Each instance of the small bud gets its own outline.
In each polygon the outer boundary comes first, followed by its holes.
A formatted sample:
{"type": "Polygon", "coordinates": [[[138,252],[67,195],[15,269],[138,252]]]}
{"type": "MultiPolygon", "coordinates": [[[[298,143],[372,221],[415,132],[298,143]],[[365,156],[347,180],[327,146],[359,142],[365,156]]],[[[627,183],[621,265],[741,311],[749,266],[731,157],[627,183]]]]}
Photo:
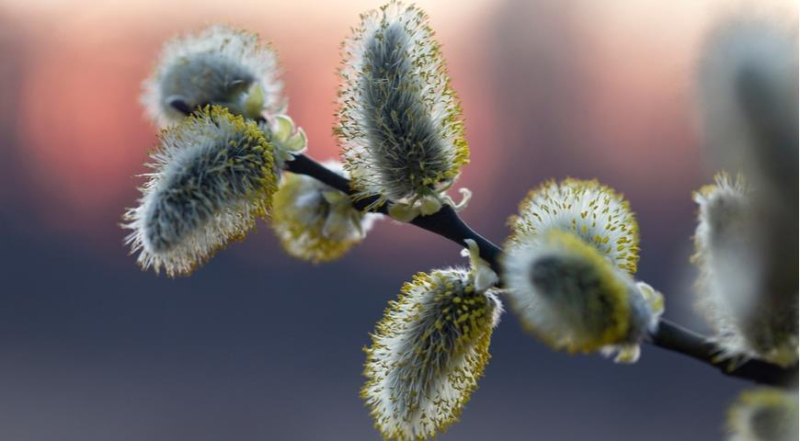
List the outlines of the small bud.
{"type": "Polygon", "coordinates": [[[596,247],[580,238],[577,234],[554,227],[541,236],[531,231],[523,233],[508,243],[503,262],[506,284],[511,302],[512,310],[516,312],[525,328],[556,350],[565,349],[571,352],[601,352],[608,354],[619,351],[618,362],[636,362],[639,352],[638,345],[650,332],[654,332],[663,309],[662,296],[646,284],[636,284],[626,272],[614,266],[596,247]]]}
{"type": "Polygon", "coordinates": [[[602,354],[610,356],[616,353],[615,362],[620,363],[634,363],[638,361],[640,354],[640,342],[649,334],[656,332],[660,320],[665,308],[663,295],[644,282],[635,282],[636,292],[630,293],[631,317],[630,323],[631,327],[628,332],[628,343],[622,343],[609,345],[601,349],[602,354]]]}
{"type": "Polygon", "coordinates": [[[169,276],[185,275],[211,257],[215,251],[234,239],[243,237],[253,225],[256,218],[268,215],[277,182],[277,176],[272,147],[254,122],[247,122],[240,116],[234,116],[224,108],[212,106],[184,119],[181,123],[162,132],[158,150],[151,155],[154,161],[150,166],[155,172],[148,174],[149,180],[141,189],[140,205],[126,212],[124,228],[133,230],[126,240],[134,253],[139,251],[138,262],[144,269],[152,267],[157,273],[163,266],[169,276]]]}
{"type": "Polygon", "coordinates": [[[222,25],[213,25],[196,34],[178,37],[165,44],[151,77],[144,82],[141,100],[149,117],[162,128],[177,123],[184,117],[186,112],[208,105],[219,105],[227,108],[231,113],[253,119],[265,112],[272,114],[284,112],[285,106],[281,95],[282,83],[277,79],[278,59],[273,49],[260,43],[257,35],[222,25]]]}
{"type": "Polygon", "coordinates": [[[479,291],[484,291],[495,286],[499,281],[498,275],[492,270],[490,264],[480,257],[480,249],[474,239],[466,239],[465,241],[467,248],[462,251],[461,256],[470,258],[470,263],[474,276],[475,289],[479,291]]]}
{"type": "Polygon", "coordinates": [[[795,387],[795,392],[768,388],[761,388],[743,392],[730,408],[728,420],[729,441],[794,441],[798,439],[798,397],[795,387]]]}
{"type": "MultiPolygon", "coordinates": [[[[360,212],[353,207],[349,196],[308,176],[287,173],[283,176],[278,189],[273,198],[272,225],[283,247],[290,256],[316,263],[335,260],[345,254],[349,249],[363,240],[373,223],[380,215],[360,212]]],[[[338,162],[325,162],[325,166],[345,177],[346,173],[338,162]]]]}
{"type": "Polygon", "coordinates": [[[476,278],[479,274],[486,280],[486,268],[473,258],[473,270],[449,269],[417,274],[410,283],[406,283],[398,300],[391,303],[372,337],[372,345],[367,350],[367,360],[364,373],[368,380],[360,393],[370,408],[377,428],[385,439],[396,440],[429,439],[455,422],[473,392],[489,358],[488,349],[493,328],[498,324],[502,308],[494,289],[476,287],[476,278]]]}
{"type": "Polygon", "coordinates": [[[756,200],[752,189],[741,174],[733,182],[724,172],[715,177],[715,185],[706,186],[693,196],[699,207],[699,221],[695,236],[696,252],[692,260],[700,267],[700,276],[697,283],[698,307],[715,331],[714,341],[719,345],[722,357],[737,359],[757,357],[785,366],[797,362],[798,328],[797,324],[796,267],[788,271],[793,276],[795,287],[772,283],[770,260],[765,259],[763,240],[769,232],[764,230],[766,223],[754,208],[756,200]]]}
{"type": "Polygon", "coordinates": [[[304,153],[307,149],[307,138],[303,129],[295,126],[293,120],[287,115],[276,115],[268,120],[260,123],[259,127],[264,133],[268,141],[274,148],[277,169],[283,169],[285,163],[294,160],[295,156],[304,153]]]}
{"type": "Polygon", "coordinates": [[[445,65],[438,43],[434,39],[425,14],[419,9],[393,1],[377,10],[363,14],[361,24],[343,44],[344,65],[340,71],[343,82],[339,94],[338,126],[335,130],[342,143],[345,168],[349,170],[358,198],[380,195],[377,206],[389,201],[401,206],[393,210],[399,220],[436,212],[443,203],[457,205],[443,193],[456,181],[462,166],[468,162],[469,151],[466,143],[460,105],[447,77],[445,65]]]}

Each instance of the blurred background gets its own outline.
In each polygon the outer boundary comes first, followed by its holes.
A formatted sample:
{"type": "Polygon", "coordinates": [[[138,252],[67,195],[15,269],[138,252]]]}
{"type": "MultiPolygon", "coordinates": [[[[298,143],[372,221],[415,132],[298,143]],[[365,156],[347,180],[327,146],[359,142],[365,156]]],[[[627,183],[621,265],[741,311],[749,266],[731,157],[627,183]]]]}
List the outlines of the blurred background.
{"type": "MultiPolygon", "coordinates": [[[[364,347],[386,304],[413,273],[462,262],[455,245],[415,229],[382,221],[363,244],[337,263],[317,267],[285,257],[266,223],[241,243],[235,243],[190,277],[174,280],[139,270],[122,241],[125,234],[118,226],[124,209],[135,204],[147,154],[157,137],[138,103],[140,88],[164,39],[220,21],[254,30],[273,42],[282,59],[290,115],[309,133],[309,155],[322,160],[338,155],[332,131],[340,42],[358,22],[358,14],[382,4],[376,1],[238,0],[215,2],[148,0],[0,0],[0,440],[369,440],[379,438],[359,397],[364,347]]],[[[498,243],[508,234],[504,223],[526,192],[547,178],[597,178],[627,195],[640,221],[642,254],[639,276],[665,293],[668,318],[700,331],[706,329],[692,308],[694,271],[689,263],[696,212],[690,193],[712,179],[696,120],[695,71],[707,33],[731,15],[767,17],[781,26],[797,29],[796,1],[477,0],[418,1],[429,14],[463,104],[472,159],[459,183],[475,192],[464,218],[476,229],[498,243]]],[[[495,334],[487,373],[463,415],[441,440],[722,439],[726,406],[748,383],[726,378],[707,366],[657,348],[645,347],[640,363],[623,367],[603,358],[556,354],[526,335],[509,313],[495,334]]]]}

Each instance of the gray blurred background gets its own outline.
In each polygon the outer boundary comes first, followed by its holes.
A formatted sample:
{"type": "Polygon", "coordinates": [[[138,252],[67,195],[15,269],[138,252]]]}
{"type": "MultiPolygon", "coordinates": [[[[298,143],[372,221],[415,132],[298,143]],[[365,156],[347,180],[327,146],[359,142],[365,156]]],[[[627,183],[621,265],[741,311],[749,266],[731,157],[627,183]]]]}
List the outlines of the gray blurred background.
{"type": "MultiPolygon", "coordinates": [[[[414,272],[463,262],[455,245],[410,227],[381,221],[364,244],[339,261],[322,267],[295,261],[283,254],[265,223],[242,243],[235,243],[190,277],[173,280],[138,269],[122,242],[125,233],[117,226],[125,207],[135,204],[148,149],[155,143],[155,130],[143,118],[137,99],[141,80],[148,74],[163,39],[220,20],[246,27],[273,41],[283,60],[291,116],[310,134],[310,155],[323,160],[337,154],[332,135],[338,45],[362,12],[382,4],[373,1],[315,2],[230,1],[222,2],[0,0],[0,399],[0,440],[47,440],[378,440],[359,395],[364,345],[387,303],[414,272]]],[[[692,310],[691,238],[696,221],[691,192],[711,180],[697,126],[694,75],[704,37],[716,24],[735,14],[761,15],[782,26],[797,27],[797,3],[788,1],[520,1],[430,1],[417,3],[429,12],[464,106],[472,158],[459,183],[475,192],[464,218],[488,238],[500,243],[507,233],[505,221],[528,190],[549,178],[597,178],[627,195],[640,221],[642,254],[639,277],[665,293],[668,318],[703,332],[705,326],[692,310]]],[[[493,337],[491,364],[459,422],[441,440],[722,439],[727,403],[748,385],[682,356],[647,346],[639,363],[623,367],[600,357],[556,354],[522,332],[515,318],[508,313],[493,337]]]]}

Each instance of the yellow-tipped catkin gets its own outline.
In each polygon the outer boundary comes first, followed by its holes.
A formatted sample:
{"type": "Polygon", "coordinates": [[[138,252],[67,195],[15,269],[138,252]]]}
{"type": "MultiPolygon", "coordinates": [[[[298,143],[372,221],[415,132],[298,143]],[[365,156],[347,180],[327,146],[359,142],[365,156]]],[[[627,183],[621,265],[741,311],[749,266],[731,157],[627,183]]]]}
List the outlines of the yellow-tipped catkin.
{"type": "Polygon", "coordinates": [[[524,327],[554,349],[575,352],[617,353],[616,362],[635,362],[639,355],[639,344],[650,333],[655,331],[663,308],[663,296],[646,284],[632,280],[638,259],[638,226],[627,202],[613,190],[594,181],[568,179],[559,183],[551,181],[532,191],[520,205],[519,214],[510,219],[512,234],[506,242],[502,261],[504,279],[513,310],[519,317],[524,327]]]}
{"type": "Polygon", "coordinates": [[[447,76],[443,56],[424,15],[420,9],[393,1],[377,10],[363,14],[361,23],[343,44],[342,85],[339,92],[338,124],[335,130],[341,141],[346,168],[351,174],[353,188],[358,191],[357,197],[381,196],[378,205],[388,200],[407,206],[392,213],[413,212],[409,217],[434,211],[444,202],[452,202],[442,193],[453,184],[469,156],[459,102],[447,76]]]}
{"type": "Polygon", "coordinates": [[[473,270],[449,269],[417,274],[412,281],[405,284],[397,301],[391,302],[372,336],[372,345],[366,349],[367,359],[364,372],[367,379],[361,393],[382,436],[389,440],[420,440],[432,438],[456,421],[475,388],[489,359],[488,349],[493,328],[498,323],[502,308],[494,289],[483,285],[483,281],[497,279],[484,273],[488,271],[484,264],[473,258],[473,270]]]}
{"type": "Polygon", "coordinates": [[[639,233],[638,224],[628,202],[619,193],[595,180],[567,179],[559,183],[550,180],[529,193],[527,197],[521,202],[518,215],[511,218],[509,222],[512,229],[511,242],[518,242],[520,236],[533,237],[543,237],[549,230],[559,230],[573,233],[595,248],[615,266],[627,272],[631,275],[635,274],[639,255],[639,233]]]}
{"type": "Polygon", "coordinates": [[[761,388],[744,391],[732,405],[729,411],[727,428],[729,432],[728,441],[794,441],[798,439],[798,397],[796,387],[793,392],[769,388],[761,388]]]}
{"type": "Polygon", "coordinates": [[[213,106],[183,120],[180,124],[162,132],[159,147],[152,155],[153,161],[148,182],[141,188],[142,196],[138,207],[130,209],[125,215],[125,227],[134,231],[126,238],[133,252],[138,252],[138,263],[145,269],[152,267],[157,273],[162,267],[171,276],[188,274],[230,241],[244,236],[253,225],[256,218],[267,216],[278,184],[272,147],[254,122],[247,122],[240,116],[234,116],[224,108],[213,106]]]}

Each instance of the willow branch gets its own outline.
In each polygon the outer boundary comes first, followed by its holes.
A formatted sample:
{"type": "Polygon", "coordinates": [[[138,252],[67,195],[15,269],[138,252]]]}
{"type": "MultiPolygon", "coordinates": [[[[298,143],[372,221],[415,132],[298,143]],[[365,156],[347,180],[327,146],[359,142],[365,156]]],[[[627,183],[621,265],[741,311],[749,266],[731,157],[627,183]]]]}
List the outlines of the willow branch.
{"type": "MultiPolygon", "coordinates": [[[[499,262],[498,258],[501,251],[499,247],[474,231],[462,220],[451,206],[445,204],[438,212],[427,216],[418,216],[408,223],[434,233],[450,240],[463,247],[467,246],[463,240],[473,239],[479,247],[481,257],[489,263],[495,272],[500,273],[499,262]]],[[[354,192],[350,186],[350,181],[338,174],[333,172],[305,155],[297,155],[293,161],[287,162],[286,169],[291,172],[312,177],[327,185],[350,195],[354,192]]],[[[353,202],[354,207],[360,210],[364,210],[378,200],[377,196],[357,200],[353,202]]],[[[388,216],[388,204],[383,204],[375,211],[388,216]]]]}
{"type": "MultiPolygon", "coordinates": [[[[720,360],[718,348],[706,338],[667,320],[661,319],[658,327],[647,342],[661,348],[688,356],[718,369],[726,375],[768,385],[787,386],[796,384],[798,380],[798,365],[785,368],[763,361],[754,359],[740,364],[732,364],[726,361],[720,360]]],[[[488,262],[493,270],[502,277],[499,260],[502,249],[473,230],[462,220],[451,206],[445,204],[439,211],[431,215],[417,217],[408,223],[449,239],[464,248],[466,239],[472,239],[478,244],[481,258],[488,262]]],[[[312,177],[325,184],[350,195],[354,194],[349,180],[333,172],[307,156],[299,155],[286,164],[287,171],[312,177]]],[[[374,196],[352,202],[355,208],[363,210],[377,201],[378,197],[374,196]]],[[[183,101],[175,100],[170,104],[177,110],[187,115],[191,114],[191,109],[183,101]]],[[[388,204],[383,204],[375,211],[388,216],[388,204]]]]}
{"type": "MultiPolygon", "coordinates": [[[[752,360],[739,364],[733,364],[719,359],[717,347],[703,336],[662,318],[656,332],[651,335],[648,343],[661,348],[688,356],[718,369],[726,375],[768,385],[787,386],[796,383],[798,374],[797,365],[785,368],[759,360],[752,360]]],[[[499,264],[500,248],[473,230],[462,220],[451,206],[445,204],[439,212],[426,216],[418,216],[409,223],[448,239],[463,247],[466,239],[475,240],[480,250],[481,257],[489,263],[493,270],[502,276],[499,264]]],[[[287,171],[312,177],[327,185],[350,195],[354,193],[350,185],[349,180],[333,172],[305,155],[300,155],[286,164],[287,171]]],[[[352,205],[362,211],[377,200],[376,196],[355,201],[352,205]]],[[[388,208],[386,203],[375,211],[386,215],[388,208]]]]}
{"type": "Polygon", "coordinates": [[[777,365],[757,359],[753,359],[741,364],[733,364],[728,360],[719,360],[719,350],[714,343],[710,342],[704,337],[667,320],[661,319],[658,329],[651,337],[650,343],[658,347],[683,354],[717,368],[725,375],[748,380],[763,384],[777,386],[792,386],[797,383],[798,375],[798,365],[784,368],[777,365]]]}

